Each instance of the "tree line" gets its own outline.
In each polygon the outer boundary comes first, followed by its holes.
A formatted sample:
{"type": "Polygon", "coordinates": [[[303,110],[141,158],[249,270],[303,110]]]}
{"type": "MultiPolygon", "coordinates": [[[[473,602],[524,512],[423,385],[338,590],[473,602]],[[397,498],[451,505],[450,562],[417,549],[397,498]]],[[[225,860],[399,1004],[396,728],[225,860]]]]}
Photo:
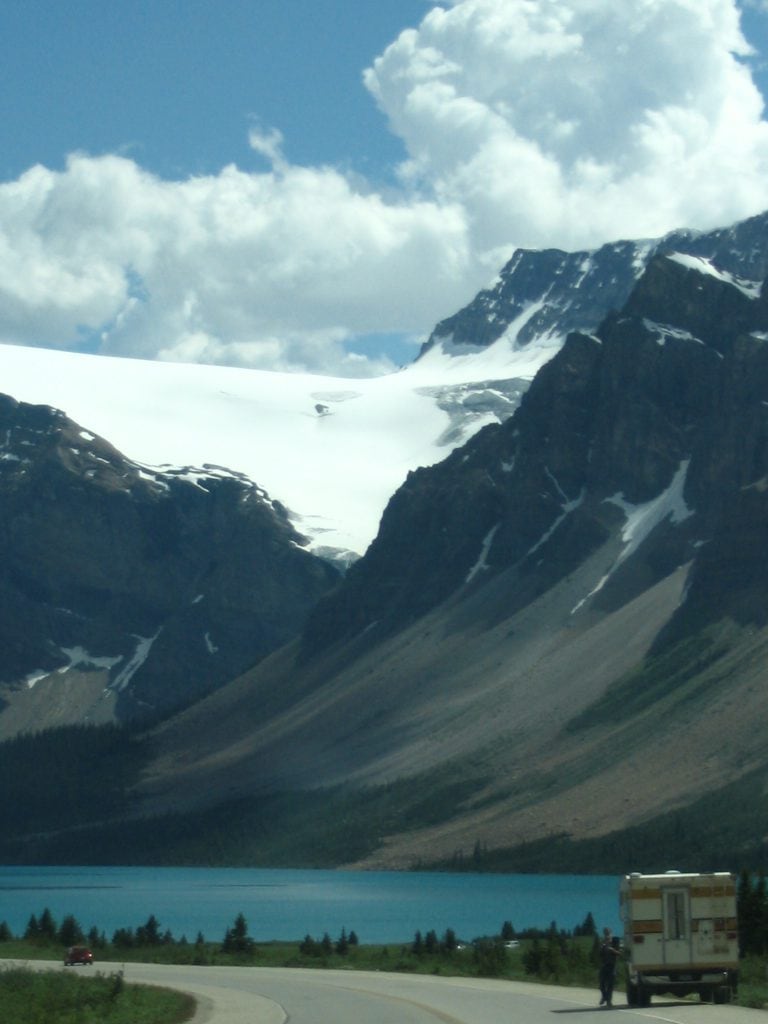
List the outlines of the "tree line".
{"type": "MultiPolygon", "coordinates": [[[[66,915],[58,925],[49,908],[45,908],[39,916],[32,913],[21,937],[34,945],[43,946],[58,944],[67,947],[86,944],[95,949],[105,949],[110,943],[104,932],[93,926],[86,932],[73,915],[66,915]]],[[[119,948],[154,946],[175,943],[171,930],[162,930],[158,920],[152,913],[145,923],[133,928],[119,928],[114,931],[110,944],[119,948]]],[[[0,924],[0,942],[12,941],[15,937],[7,923],[3,920],[0,924]]],[[[203,936],[199,932],[197,941],[204,942],[203,936]]],[[[186,943],[186,938],[182,936],[181,943],[186,943]]]]}
{"type": "MultiPolygon", "coordinates": [[[[517,931],[509,920],[504,921],[497,934],[473,939],[471,943],[475,958],[484,968],[483,973],[497,974],[503,971],[508,946],[514,940],[525,943],[522,959],[526,972],[534,975],[555,976],[572,967],[584,966],[584,951],[589,948],[588,962],[597,962],[598,930],[591,911],[571,932],[559,929],[554,921],[546,929],[528,928],[517,931]],[[592,939],[589,945],[576,941],[585,939],[592,939]]],[[[94,925],[87,932],[71,913],[58,922],[46,907],[40,915],[32,914],[22,935],[23,940],[42,947],[58,944],[64,947],[86,944],[94,950],[125,950],[190,944],[185,935],[176,940],[169,928],[164,929],[153,913],[139,926],[117,928],[110,939],[94,925]]],[[[768,882],[764,872],[752,873],[745,869],[739,873],[737,892],[739,950],[742,957],[768,955],[768,882]]],[[[416,959],[449,956],[470,944],[448,927],[440,937],[434,929],[417,930],[407,952],[416,959]]],[[[307,934],[298,946],[302,956],[321,958],[333,955],[346,956],[360,944],[357,933],[343,929],[334,941],[327,932],[319,940],[307,934]]],[[[239,913],[217,946],[222,953],[252,957],[257,947],[243,913],[239,913]]],[[[0,943],[12,941],[15,937],[6,921],[0,921],[0,943]]],[[[202,952],[207,940],[199,931],[193,943],[202,952]]]]}
{"type": "MultiPolygon", "coordinates": [[[[122,927],[115,929],[110,940],[95,925],[85,932],[73,915],[66,915],[59,925],[49,909],[45,908],[40,915],[32,914],[21,937],[25,941],[39,947],[58,945],[68,947],[87,944],[92,950],[104,950],[111,946],[117,950],[141,949],[174,945],[185,946],[190,944],[185,935],[176,940],[170,929],[163,929],[155,914],[151,914],[144,923],[134,927],[122,927]]],[[[327,931],[319,941],[306,934],[299,947],[301,953],[308,956],[345,955],[360,943],[355,931],[343,928],[337,940],[333,941],[327,931]]],[[[256,941],[250,934],[246,917],[240,911],[231,927],[227,927],[219,947],[222,953],[250,956],[256,952],[256,941]]],[[[0,943],[13,941],[16,937],[6,921],[0,921],[0,943]]],[[[203,932],[198,932],[193,944],[201,948],[207,944],[203,932]]]]}
{"type": "Polygon", "coordinates": [[[745,869],[740,873],[737,889],[737,908],[740,956],[744,957],[752,954],[761,956],[768,953],[768,889],[764,872],[752,874],[745,869]]]}

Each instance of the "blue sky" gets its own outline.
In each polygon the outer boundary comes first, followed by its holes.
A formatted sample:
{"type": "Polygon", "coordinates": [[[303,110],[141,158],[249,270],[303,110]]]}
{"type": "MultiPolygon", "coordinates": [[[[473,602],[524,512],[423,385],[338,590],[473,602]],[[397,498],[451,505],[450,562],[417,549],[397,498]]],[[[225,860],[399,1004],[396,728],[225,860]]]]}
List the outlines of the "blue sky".
{"type": "Polygon", "coordinates": [[[37,161],[58,169],[72,150],[124,153],[165,178],[217,172],[226,163],[258,166],[246,140],[251,121],[279,127],[285,136],[287,157],[300,164],[341,163],[375,178],[387,178],[403,153],[402,144],[387,131],[386,120],[361,84],[362,71],[405,27],[417,25],[430,6],[425,0],[388,0],[384,3],[349,0],[67,0],[7,0],[0,14],[0,123],[2,127],[1,178],[14,178],[37,161]]]}
{"type": "Polygon", "coordinates": [[[761,106],[768,86],[768,3],[757,0],[626,0],[615,6],[591,0],[452,0],[370,0],[7,0],[0,13],[0,341],[158,358],[356,374],[377,373],[409,358],[437,320],[453,312],[494,276],[516,246],[590,247],[613,238],[655,235],[676,227],[715,227],[768,208],[768,124],[761,106]]]}

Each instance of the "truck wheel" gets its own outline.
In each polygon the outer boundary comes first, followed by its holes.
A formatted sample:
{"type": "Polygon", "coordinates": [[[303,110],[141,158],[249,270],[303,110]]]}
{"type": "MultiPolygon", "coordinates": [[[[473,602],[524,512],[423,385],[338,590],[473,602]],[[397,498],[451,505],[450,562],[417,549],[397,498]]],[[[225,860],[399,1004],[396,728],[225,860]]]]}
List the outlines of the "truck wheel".
{"type": "Polygon", "coordinates": [[[628,981],[626,985],[626,997],[628,1006],[635,1007],[639,1005],[638,986],[634,983],[628,981]]]}
{"type": "Polygon", "coordinates": [[[637,986],[637,1006],[642,1007],[646,1007],[650,1006],[651,998],[650,990],[646,986],[639,982],[637,986]]]}
{"type": "Polygon", "coordinates": [[[724,1004],[730,1002],[730,990],[728,986],[720,986],[715,988],[713,994],[715,1004],[724,1004]]]}

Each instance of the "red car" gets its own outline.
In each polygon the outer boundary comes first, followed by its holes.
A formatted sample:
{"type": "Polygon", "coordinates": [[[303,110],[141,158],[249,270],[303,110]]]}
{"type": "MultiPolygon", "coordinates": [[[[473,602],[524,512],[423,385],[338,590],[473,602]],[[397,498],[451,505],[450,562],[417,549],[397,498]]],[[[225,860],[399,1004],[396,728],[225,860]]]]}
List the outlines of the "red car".
{"type": "Polygon", "coordinates": [[[73,946],[68,949],[64,959],[64,966],[83,964],[88,965],[92,965],[93,961],[93,953],[89,948],[82,946],[73,946]]]}

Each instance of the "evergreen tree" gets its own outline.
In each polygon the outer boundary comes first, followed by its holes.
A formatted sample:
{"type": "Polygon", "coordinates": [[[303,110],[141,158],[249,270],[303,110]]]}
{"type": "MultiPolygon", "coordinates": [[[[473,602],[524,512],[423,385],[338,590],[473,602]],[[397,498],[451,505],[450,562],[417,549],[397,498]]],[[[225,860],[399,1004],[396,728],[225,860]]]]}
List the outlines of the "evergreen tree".
{"type": "Polygon", "coordinates": [[[112,945],[118,948],[130,948],[134,946],[134,934],[132,929],[128,928],[119,928],[113,934],[112,941],[112,945]]]}
{"type": "Polygon", "coordinates": [[[136,943],[141,946],[146,945],[152,946],[161,944],[160,928],[158,920],[154,915],[150,915],[145,924],[136,929],[136,943]]]}
{"type": "Polygon", "coordinates": [[[84,942],[84,935],[79,925],[74,916],[70,914],[64,917],[58,932],[58,942],[67,947],[77,945],[84,942]]]}
{"type": "Polygon", "coordinates": [[[588,912],[582,924],[574,929],[574,935],[589,937],[597,935],[597,928],[592,913],[588,912]]]}
{"type": "Polygon", "coordinates": [[[537,936],[524,952],[522,958],[523,967],[527,974],[534,975],[539,975],[541,971],[543,956],[540,940],[537,936]]]}
{"type": "Polygon", "coordinates": [[[558,978],[562,971],[564,966],[564,955],[567,951],[567,943],[562,936],[554,932],[550,932],[543,953],[541,968],[541,972],[544,977],[558,978]]]}
{"type": "Polygon", "coordinates": [[[359,940],[357,935],[355,931],[351,930],[348,937],[348,942],[350,946],[359,946],[359,940]]]}
{"type": "Polygon", "coordinates": [[[479,870],[487,853],[487,844],[482,843],[479,839],[476,840],[473,848],[472,861],[473,870],[479,870]]]}
{"type": "Polygon", "coordinates": [[[766,890],[766,880],[764,872],[759,871],[754,892],[755,934],[756,938],[755,945],[755,952],[759,955],[763,955],[768,948],[768,894],[766,890]]]}
{"type": "Polygon", "coordinates": [[[511,922],[507,920],[503,924],[501,929],[500,936],[503,941],[512,941],[515,937],[515,931],[511,922]]]}
{"type": "Polygon", "coordinates": [[[333,944],[328,933],[325,932],[321,941],[321,947],[324,954],[328,955],[333,952],[333,944]]]}
{"type": "Polygon", "coordinates": [[[349,944],[345,928],[342,928],[341,934],[336,944],[336,953],[343,956],[348,954],[349,944]]]}
{"type": "Polygon", "coordinates": [[[45,908],[39,920],[39,934],[41,938],[50,941],[55,941],[57,932],[56,923],[49,909],[45,908]]]}
{"type": "Polygon", "coordinates": [[[750,873],[745,869],[740,873],[737,891],[737,909],[739,936],[739,948],[741,957],[751,954],[762,955],[768,948],[768,895],[766,891],[766,879],[761,871],[754,884],[750,873]]]}
{"type": "Polygon", "coordinates": [[[227,930],[222,947],[222,951],[232,953],[249,953],[253,952],[254,942],[248,934],[248,927],[247,922],[242,912],[237,915],[233,927],[227,930]]]}
{"type": "Polygon", "coordinates": [[[448,952],[453,952],[457,946],[457,938],[454,930],[450,928],[447,928],[444,935],[441,948],[448,952]]]}
{"type": "Polygon", "coordinates": [[[424,945],[426,953],[432,955],[439,951],[439,944],[435,930],[431,930],[425,935],[424,945]]]}
{"type": "Polygon", "coordinates": [[[193,963],[198,964],[205,964],[207,960],[204,937],[202,932],[198,931],[195,943],[193,958],[193,963]]]}
{"type": "Polygon", "coordinates": [[[29,919],[23,938],[27,940],[35,941],[39,939],[40,935],[40,927],[36,916],[32,914],[29,919]]]}
{"type": "Polygon", "coordinates": [[[418,956],[422,955],[424,951],[424,944],[421,932],[417,929],[411,948],[412,953],[418,956]]]}
{"type": "Polygon", "coordinates": [[[3,920],[0,924],[0,942],[7,942],[12,940],[13,936],[9,926],[6,921],[3,920]]]}

